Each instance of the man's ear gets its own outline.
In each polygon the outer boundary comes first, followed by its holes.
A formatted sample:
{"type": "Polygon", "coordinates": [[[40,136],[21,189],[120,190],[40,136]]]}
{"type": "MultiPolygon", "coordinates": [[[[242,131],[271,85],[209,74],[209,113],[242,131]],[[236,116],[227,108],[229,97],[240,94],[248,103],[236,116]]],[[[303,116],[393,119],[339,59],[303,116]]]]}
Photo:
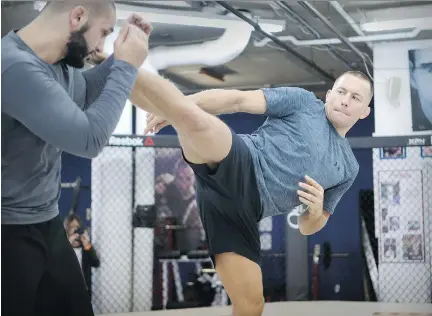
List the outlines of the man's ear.
{"type": "Polygon", "coordinates": [[[326,94],[325,100],[327,103],[327,100],[332,90],[330,89],[329,89],[326,94]]]}
{"type": "Polygon", "coordinates": [[[364,119],[369,116],[369,115],[371,111],[371,109],[368,105],[364,110],[361,116],[360,115],[360,119],[364,119]]]}
{"type": "Polygon", "coordinates": [[[84,25],[88,22],[89,16],[88,10],[82,6],[76,6],[71,10],[69,15],[70,23],[70,27],[72,32],[80,30],[84,25]]]}

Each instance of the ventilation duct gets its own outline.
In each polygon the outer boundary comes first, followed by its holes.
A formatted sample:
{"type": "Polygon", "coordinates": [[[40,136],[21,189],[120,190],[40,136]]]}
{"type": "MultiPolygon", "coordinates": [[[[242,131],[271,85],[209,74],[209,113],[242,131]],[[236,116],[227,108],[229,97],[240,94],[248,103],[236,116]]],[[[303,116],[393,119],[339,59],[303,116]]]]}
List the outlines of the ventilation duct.
{"type": "Polygon", "coordinates": [[[148,57],[150,64],[158,70],[164,69],[175,66],[190,65],[202,65],[210,67],[224,64],[234,59],[242,53],[249,43],[253,27],[245,23],[238,23],[238,25],[226,28],[222,36],[216,40],[209,41],[199,44],[187,45],[176,47],[164,47],[160,46],[151,50],[148,57]]]}
{"type": "MultiPolygon", "coordinates": [[[[159,46],[151,50],[148,58],[151,65],[158,70],[164,69],[175,66],[195,65],[199,65],[211,67],[227,63],[239,56],[247,46],[250,40],[253,29],[251,25],[240,20],[231,14],[222,16],[205,14],[193,12],[189,12],[179,15],[159,10],[145,9],[135,6],[119,4],[117,8],[117,19],[124,20],[133,12],[141,14],[154,23],[200,27],[213,27],[225,30],[222,36],[216,40],[209,41],[199,44],[195,44],[172,47],[167,47],[159,46]]],[[[262,20],[257,21],[261,28],[269,32],[280,32],[284,30],[285,26],[285,21],[273,20],[262,20]]]]}

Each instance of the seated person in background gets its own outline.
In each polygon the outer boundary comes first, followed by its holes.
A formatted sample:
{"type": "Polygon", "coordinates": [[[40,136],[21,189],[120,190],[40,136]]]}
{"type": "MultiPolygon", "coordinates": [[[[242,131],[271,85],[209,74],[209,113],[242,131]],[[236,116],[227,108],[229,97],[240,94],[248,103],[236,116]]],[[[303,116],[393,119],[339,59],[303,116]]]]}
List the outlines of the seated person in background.
{"type": "Polygon", "coordinates": [[[156,179],[155,194],[158,217],[162,217],[165,214],[169,214],[175,221],[176,225],[184,226],[184,229],[179,229],[173,232],[176,240],[175,245],[176,250],[185,251],[195,250],[201,247],[205,238],[203,227],[200,220],[197,203],[195,197],[195,187],[194,189],[195,180],[193,171],[181,156],[179,157],[171,173],[166,173],[159,175],[156,179]]]}
{"type": "Polygon", "coordinates": [[[68,238],[76,254],[81,266],[87,287],[91,296],[91,268],[98,268],[100,265],[100,261],[95,249],[92,245],[87,231],[81,228],[82,224],[81,218],[75,214],[71,214],[66,217],[64,222],[64,226],[67,233],[68,238]]]}

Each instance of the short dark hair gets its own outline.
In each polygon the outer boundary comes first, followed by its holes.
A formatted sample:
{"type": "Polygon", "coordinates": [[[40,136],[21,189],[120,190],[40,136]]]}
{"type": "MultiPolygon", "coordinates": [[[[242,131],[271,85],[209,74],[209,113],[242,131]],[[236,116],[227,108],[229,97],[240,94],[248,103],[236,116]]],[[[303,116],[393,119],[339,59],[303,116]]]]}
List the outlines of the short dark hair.
{"type": "Polygon", "coordinates": [[[75,214],[76,213],[72,213],[68,215],[65,220],[65,223],[68,225],[72,222],[76,220],[81,227],[82,221],[79,215],[75,214]]]}
{"type": "Polygon", "coordinates": [[[64,12],[69,10],[77,6],[82,6],[86,8],[90,13],[97,15],[104,13],[109,9],[116,10],[115,2],[110,0],[71,0],[59,1],[48,1],[43,10],[46,11],[55,13],[64,12]]]}
{"type": "Polygon", "coordinates": [[[351,75],[366,81],[369,83],[371,94],[371,98],[373,97],[374,91],[373,84],[369,77],[367,75],[360,71],[356,70],[349,70],[351,71],[347,71],[341,74],[335,81],[336,82],[342,77],[346,75],[351,75]]]}
{"type": "Polygon", "coordinates": [[[190,166],[186,163],[184,159],[181,158],[175,163],[174,168],[174,173],[176,173],[182,168],[189,168],[190,166]]]}

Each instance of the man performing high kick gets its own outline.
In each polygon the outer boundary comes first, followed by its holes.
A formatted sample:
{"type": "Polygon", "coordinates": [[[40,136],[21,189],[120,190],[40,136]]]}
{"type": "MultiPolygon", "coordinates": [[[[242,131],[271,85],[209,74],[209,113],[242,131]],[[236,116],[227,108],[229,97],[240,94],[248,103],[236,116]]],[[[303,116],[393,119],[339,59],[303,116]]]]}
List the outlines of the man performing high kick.
{"type": "Polygon", "coordinates": [[[232,302],[234,316],[250,316],[262,314],[264,304],[260,258],[260,245],[258,222],[265,217],[287,213],[299,205],[306,205],[306,210],[299,218],[299,231],[305,235],[314,234],[324,227],[342,196],[350,187],[358,174],[359,166],[345,135],[358,120],[366,118],[370,112],[369,104],[373,94],[372,84],[366,76],[360,72],[351,71],[341,75],[328,92],[325,104],[312,93],[300,88],[268,88],[251,91],[225,90],[214,89],[186,97],[168,81],[150,73],[138,77],[133,96],[138,106],[150,113],[146,132],[157,131],[170,123],[177,132],[184,157],[196,174],[196,195],[210,253],[217,272],[232,302]],[[268,116],[265,123],[251,135],[237,135],[215,115],[236,112],[244,112],[268,116]]]}

